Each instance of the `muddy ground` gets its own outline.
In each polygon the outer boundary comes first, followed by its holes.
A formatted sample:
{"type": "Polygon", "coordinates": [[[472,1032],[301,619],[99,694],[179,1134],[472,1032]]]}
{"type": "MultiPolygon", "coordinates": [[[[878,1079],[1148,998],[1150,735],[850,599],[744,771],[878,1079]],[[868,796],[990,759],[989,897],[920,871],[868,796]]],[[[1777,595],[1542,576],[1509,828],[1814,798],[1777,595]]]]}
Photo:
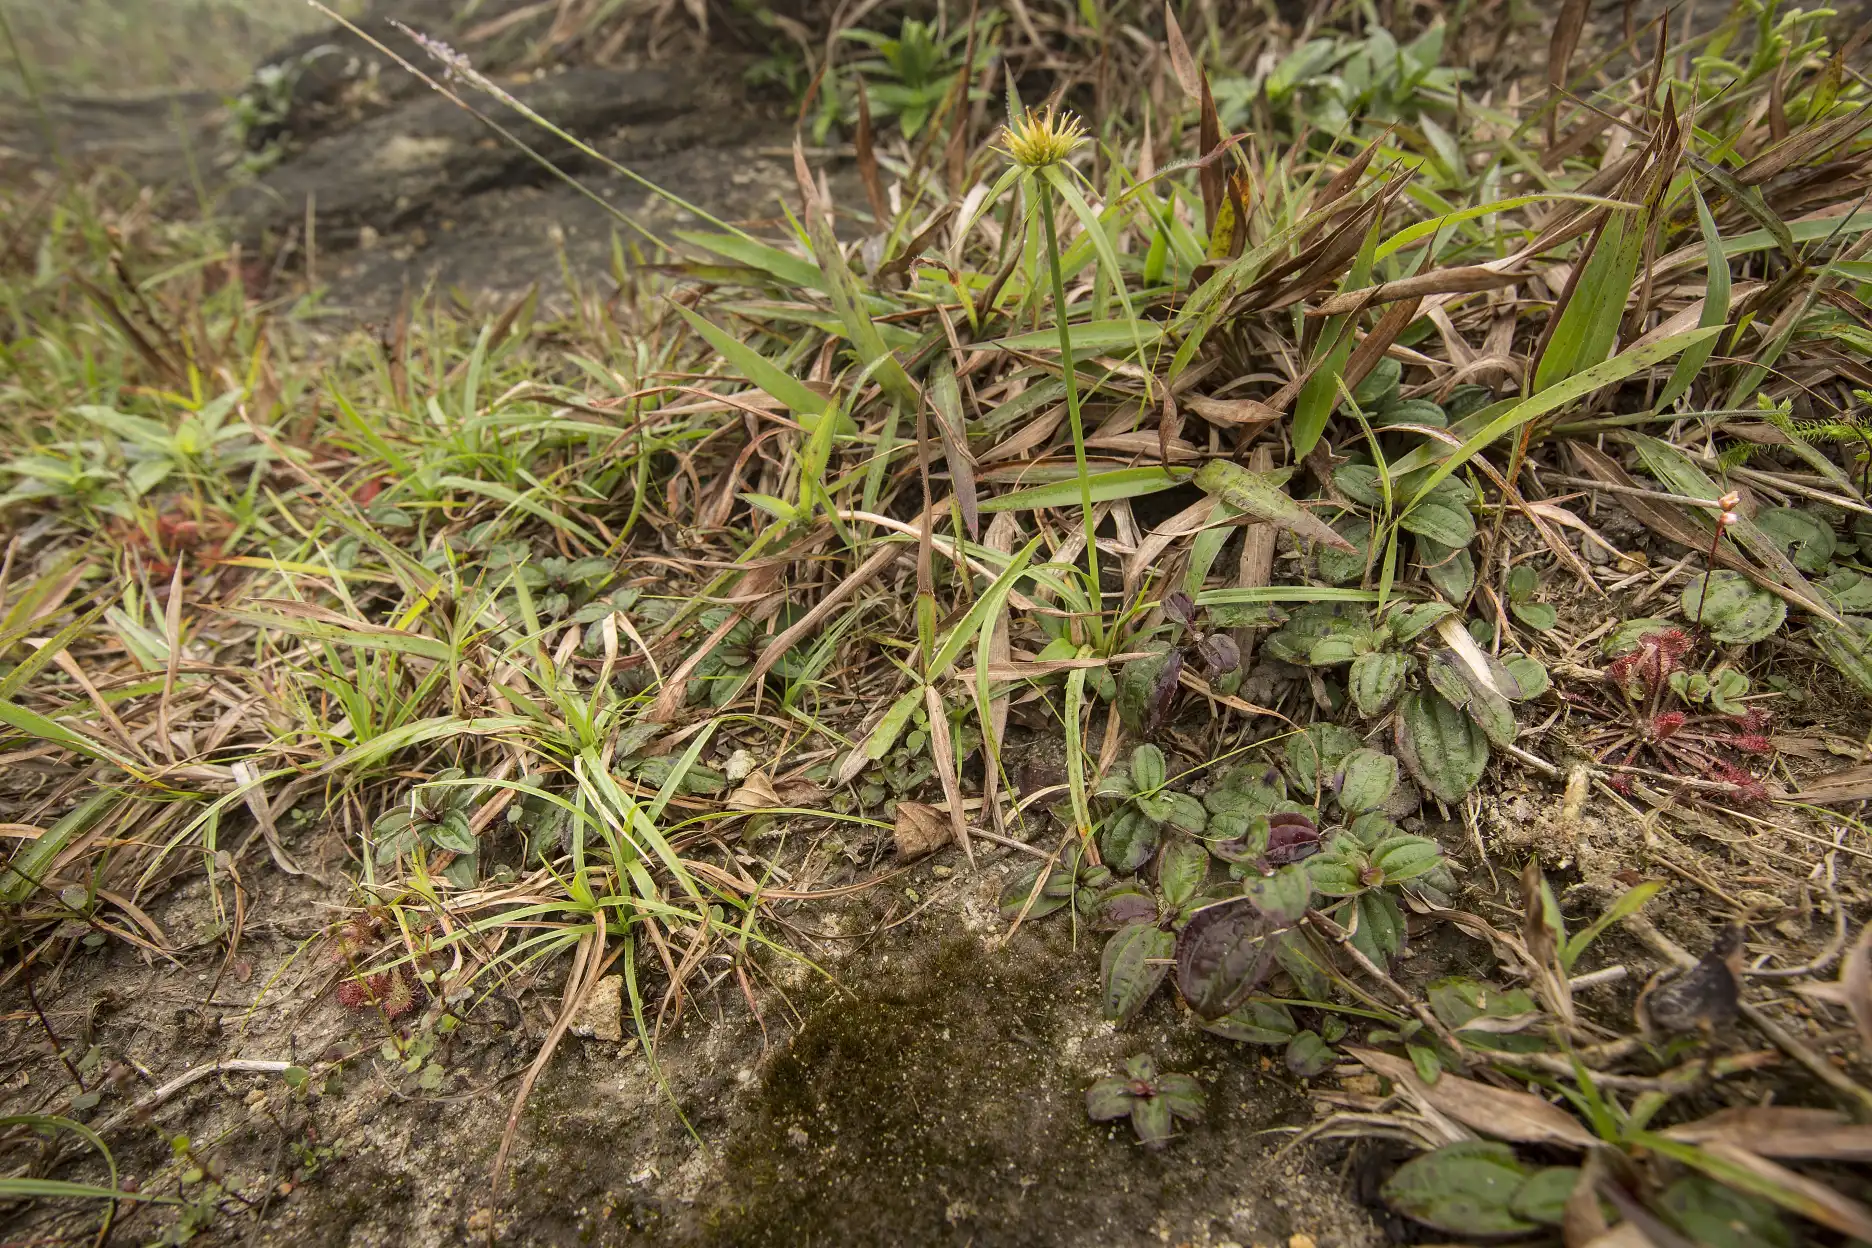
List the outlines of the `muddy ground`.
{"type": "MultiPolygon", "coordinates": [[[[1312,1113],[1275,1049],[1249,1049],[1194,1030],[1165,999],[1124,1032],[1097,1018],[1097,935],[1060,922],[1030,923],[1009,942],[994,901],[1012,864],[1004,853],[974,871],[944,855],[843,903],[794,913],[825,973],[769,958],[758,1020],[730,984],[698,1000],[657,1049],[665,1088],[635,1040],[568,1037],[528,1103],[498,1213],[488,1215],[488,1173],[516,1086],[556,1014],[565,961],[484,1001],[452,1036],[439,1038],[434,1010],[393,1022],[337,1003],[330,941],[314,939],[339,894],[307,882],[268,882],[247,900],[258,915],[226,975],[208,888],[199,878],[175,887],[150,914],[183,950],[175,963],[83,948],[34,987],[72,1054],[91,1048],[126,1070],[119,1092],[96,1107],[97,1124],[184,1070],[231,1059],[300,1061],[318,1073],[300,1090],[272,1074],[214,1074],[111,1135],[124,1174],[150,1173],[182,1134],[220,1187],[218,1215],[201,1217],[206,1242],[440,1246],[492,1234],[501,1244],[921,1244],[1085,1245],[1279,1243],[1300,1234],[1327,1248],[1379,1243],[1383,1236],[1345,1177],[1312,1150],[1282,1155],[1291,1129],[1312,1113]],[[1142,1049],[1205,1082],[1210,1117],[1161,1154],[1141,1151],[1128,1131],[1087,1125],[1083,1089],[1142,1049]],[[392,1032],[411,1035],[448,1074],[428,1089],[382,1047],[392,1032]]],[[[7,1099],[33,1100],[62,1078],[36,1019],[20,1011],[5,1022],[7,1099]]],[[[29,1223],[34,1235],[81,1232],[96,1215],[68,1209],[51,1221],[42,1207],[29,1223]]],[[[146,1242],[169,1217],[130,1211],[119,1226],[125,1242],[146,1242]]],[[[59,1173],[101,1179],[101,1167],[79,1160],[59,1173]]]]}

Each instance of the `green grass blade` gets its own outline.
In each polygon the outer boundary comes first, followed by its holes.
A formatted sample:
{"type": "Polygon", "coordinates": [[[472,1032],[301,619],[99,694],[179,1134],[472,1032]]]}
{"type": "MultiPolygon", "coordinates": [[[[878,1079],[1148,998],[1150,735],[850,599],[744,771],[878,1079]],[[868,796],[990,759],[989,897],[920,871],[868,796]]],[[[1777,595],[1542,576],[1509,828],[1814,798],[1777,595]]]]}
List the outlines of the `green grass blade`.
{"type": "MultiPolygon", "coordinates": [[[[1140,325],[1134,321],[1112,319],[1071,324],[1070,331],[1075,356],[1105,353],[1129,347],[1141,351],[1144,345],[1154,344],[1163,337],[1164,327],[1154,321],[1140,325]]],[[[1049,328],[1010,336],[992,341],[986,345],[1019,352],[1057,351],[1059,343],[1057,328],[1049,328]]]]}
{"type": "Polygon", "coordinates": [[[1590,247],[1590,252],[1550,335],[1535,369],[1533,388],[1537,393],[1607,359],[1613,348],[1642,255],[1648,219],[1643,211],[1611,210],[1590,247]]]}
{"type": "Polygon", "coordinates": [[[932,682],[940,678],[959,658],[979,630],[999,611],[1043,540],[1036,536],[1020,551],[1009,565],[977,600],[964,617],[939,643],[930,664],[927,679],[932,682]]]}
{"type": "Polygon", "coordinates": [[[800,290],[811,290],[826,293],[825,277],[820,268],[810,261],[754,239],[742,236],[678,230],[674,232],[677,238],[773,276],[786,288],[800,290]]]}
{"type": "MultiPolygon", "coordinates": [[[[1723,327],[1727,322],[1731,298],[1731,275],[1717,226],[1699,190],[1692,180],[1691,186],[1706,251],[1707,278],[1704,308],[1699,320],[1700,327],[1723,327]]],[[[1653,409],[1662,412],[1687,391],[1715,348],[1718,339],[1712,337],[1708,341],[1696,344],[1684,352],[1653,409]]]]}
{"type": "MultiPolygon", "coordinates": [[[[1120,469],[1091,474],[1089,478],[1092,502],[1112,501],[1149,495],[1184,484],[1192,475],[1189,470],[1157,467],[1120,469]]],[[[1075,479],[1019,489],[981,502],[980,508],[983,513],[1077,507],[1081,501],[1080,483],[1075,479]]]]}
{"type": "MultiPolygon", "coordinates": [[[[1406,506],[1406,511],[1420,503],[1434,488],[1494,442],[1535,419],[1673,357],[1697,343],[1712,340],[1721,328],[1701,328],[1670,336],[1646,346],[1635,348],[1573,375],[1513,405],[1480,429],[1434,469],[1406,506]]],[[[1393,471],[1408,471],[1401,462],[1393,471]]]]}
{"type": "Polygon", "coordinates": [[[680,304],[672,304],[687,322],[750,383],[784,405],[796,415],[814,420],[829,411],[831,402],[796,378],[777,367],[756,351],[698,314],[680,304]]]}
{"type": "Polygon", "coordinates": [[[1647,881],[1627,890],[1589,926],[1566,941],[1559,954],[1561,967],[1570,972],[1578,960],[1595,941],[1614,924],[1636,913],[1665,886],[1659,881],[1647,881]]]}

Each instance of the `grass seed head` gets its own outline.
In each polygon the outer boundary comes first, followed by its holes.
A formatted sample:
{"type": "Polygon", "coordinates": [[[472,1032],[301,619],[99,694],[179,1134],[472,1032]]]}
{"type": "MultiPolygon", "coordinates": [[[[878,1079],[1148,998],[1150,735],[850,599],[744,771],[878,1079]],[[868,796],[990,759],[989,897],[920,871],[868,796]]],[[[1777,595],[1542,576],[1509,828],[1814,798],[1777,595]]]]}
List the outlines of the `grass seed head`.
{"type": "Polygon", "coordinates": [[[1002,147],[1017,164],[1030,169],[1038,169],[1065,161],[1086,139],[1084,127],[1074,115],[1049,107],[1043,112],[1026,111],[1020,119],[1003,128],[1002,147]]]}

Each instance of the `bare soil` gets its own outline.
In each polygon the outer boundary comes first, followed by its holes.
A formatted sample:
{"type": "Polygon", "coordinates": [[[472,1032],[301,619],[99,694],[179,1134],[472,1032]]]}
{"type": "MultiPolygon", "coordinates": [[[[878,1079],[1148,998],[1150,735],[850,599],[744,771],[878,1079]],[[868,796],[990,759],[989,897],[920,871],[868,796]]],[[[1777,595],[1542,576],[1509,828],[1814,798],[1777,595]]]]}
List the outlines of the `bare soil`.
{"type": "MultiPolygon", "coordinates": [[[[1367,1212],[1309,1150],[1282,1155],[1290,1130],[1312,1114],[1274,1050],[1252,1050],[1194,1030],[1165,997],[1124,1032],[1097,1018],[1097,935],[1056,922],[1028,924],[1008,943],[994,903],[1012,863],[985,856],[977,872],[945,854],[839,906],[801,910],[794,919],[825,939],[808,942],[827,974],[771,958],[758,1020],[731,986],[700,999],[659,1043],[655,1070],[635,1040],[566,1039],[528,1103],[497,1215],[487,1214],[488,1174],[517,1081],[557,1013],[564,963],[498,992],[433,1052],[450,1074],[428,1091],[379,1050],[392,1026],[421,1034],[433,1026],[340,1007],[323,915],[344,896],[311,882],[270,879],[247,901],[260,914],[225,975],[210,892],[199,876],[174,888],[151,916],[183,950],[176,965],[146,962],[119,947],[78,954],[34,987],[73,1059],[90,1046],[131,1073],[96,1109],[95,1125],[187,1069],[245,1057],[319,1064],[314,1084],[296,1093],[276,1075],[214,1074],[111,1136],[124,1173],[149,1173],[183,1134],[228,1192],[202,1243],[440,1246],[487,1235],[504,1244],[864,1245],[919,1244],[1093,1245],[1274,1243],[1304,1233],[1324,1248],[1377,1244],[1382,1238],[1367,1212]],[[1146,1048],[1167,1068],[1194,1072],[1209,1090],[1209,1117],[1162,1154],[1141,1150],[1126,1127],[1092,1128],[1082,1112],[1085,1086],[1146,1048]]],[[[64,1076],[25,1009],[5,1020],[7,1098],[36,1099],[64,1076]]],[[[40,1208],[26,1233],[78,1231],[94,1213],[40,1208]]],[[[147,1240],[170,1217],[127,1211],[120,1233],[147,1240]]],[[[59,1174],[102,1181],[103,1167],[79,1159],[59,1174]]]]}

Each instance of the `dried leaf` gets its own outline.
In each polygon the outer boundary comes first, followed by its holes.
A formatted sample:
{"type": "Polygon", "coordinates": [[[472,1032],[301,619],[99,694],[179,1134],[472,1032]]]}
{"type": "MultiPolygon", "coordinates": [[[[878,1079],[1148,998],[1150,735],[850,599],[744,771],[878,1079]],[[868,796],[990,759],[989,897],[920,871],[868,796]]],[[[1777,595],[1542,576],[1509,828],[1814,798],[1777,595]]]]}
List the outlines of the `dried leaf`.
{"type": "Polygon", "coordinates": [[[1428,295],[1488,291],[1516,284],[1524,275],[1482,266],[1454,266],[1334,294],[1308,310],[1308,317],[1340,315],[1360,311],[1375,304],[1408,300],[1428,295]]]}
{"type": "Polygon", "coordinates": [[[899,857],[906,860],[922,857],[948,844],[954,839],[953,830],[946,815],[929,805],[910,801],[900,801],[897,806],[893,838],[896,851],[899,857]]]}
{"type": "Polygon", "coordinates": [[[1587,0],[1564,0],[1555,18],[1549,48],[1547,75],[1549,87],[1548,146],[1552,147],[1555,141],[1560,103],[1559,95],[1566,85],[1571,59],[1576,49],[1588,10],[1587,0]]]}
{"type": "Polygon", "coordinates": [[[1167,48],[1173,72],[1184,93],[1192,99],[1199,99],[1203,92],[1202,76],[1191,53],[1179,24],[1170,5],[1167,0],[1164,6],[1167,48]]]}
{"type": "Polygon", "coordinates": [[[1857,1161],[1872,1161],[1872,1126],[1852,1123],[1845,1115],[1831,1110],[1770,1105],[1732,1108],[1663,1131],[1666,1137],[1699,1146],[1719,1142],[1745,1147],[1760,1156],[1796,1159],[1857,1161]]]}
{"type": "Polygon", "coordinates": [[[1868,924],[1855,942],[1842,967],[1838,983],[1859,1034],[1863,1052],[1872,1056],[1872,924],[1868,924]]]}
{"type": "Polygon", "coordinates": [[[1204,206],[1205,235],[1214,235],[1224,195],[1226,173],[1220,161],[1207,159],[1222,145],[1222,129],[1207,74],[1199,71],[1199,144],[1201,163],[1199,169],[1199,185],[1204,206]]]}
{"type": "Polygon", "coordinates": [[[744,782],[729,795],[726,804],[732,809],[746,811],[770,809],[785,805],[778,793],[771,777],[766,772],[758,771],[747,776],[744,782]]]}
{"type": "Polygon", "coordinates": [[[1252,431],[1281,419],[1281,413],[1267,404],[1255,399],[1219,399],[1196,396],[1185,396],[1181,401],[1183,406],[1211,423],[1241,428],[1252,431]]]}
{"type": "Polygon", "coordinates": [[[862,77],[857,75],[855,85],[858,110],[858,117],[854,140],[854,152],[860,175],[876,223],[881,227],[889,216],[888,202],[884,193],[874,149],[873,130],[868,101],[868,89],[862,77]]]}
{"type": "Polygon", "coordinates": [[[1283,478],[1273,474],[1254,473],[1226,460],[1213,460],[1196,472],[1193,483],[1199,488],[1220,498],[1224,503],[1252,517],[1286,528],[1298,536],[1344,551],[1354,551],[1353,545],[1324,522],[1299,505],[1281,489],[1283,478]]]}
{"type": "Polygon", "coordinates": [[[1345,1051],[1374,1072],[1391,1080],[1414,1099],[1480,1133],[1515,1142],[1584,1149],[1591,1147],[1595,1139],[1574,1116],[1529,1093],[1493,1087],[1447,1071],[1432,1086],[1424,1083],[1409,1060],[1371,1049],[1349,1048],[1345,1051]]]}

